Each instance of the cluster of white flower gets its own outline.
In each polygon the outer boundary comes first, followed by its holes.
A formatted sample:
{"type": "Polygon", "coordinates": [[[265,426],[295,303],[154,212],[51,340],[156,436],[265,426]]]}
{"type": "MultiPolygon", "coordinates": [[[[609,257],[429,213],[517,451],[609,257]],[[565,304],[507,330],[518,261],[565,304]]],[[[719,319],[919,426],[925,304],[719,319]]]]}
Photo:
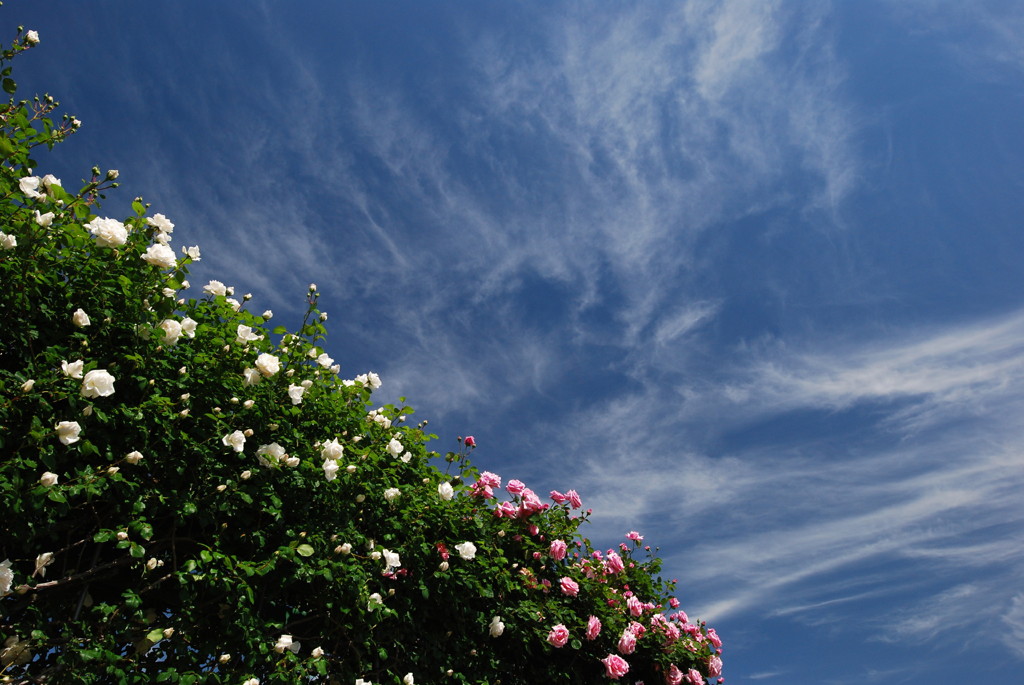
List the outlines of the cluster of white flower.
{"type": "Polygon", "coordinates": [[[158,213],[146,219],[146,223],[151,226],[157,228],[157,232],[154,238],[158,243],[166,244],[171,241],[170,235],[174,229],[174,224],[161,213],[158,213]]]}
{"type": "Polygon", "coordinates": [[[367,419],[376,423],[386,429],[391,427],[392,422],[390,418],[383,414],[383,406],[370,411],[367,415],[367,419]]]}
{"type": "Polygon", "coordinates": [[[198,322],[186,316],[180,322],[173,319],[166,319],[160,322],[157,327],[163,331],[163,343],[171,346],[175,345],[183,334],[188,338],[194,338],[198,322]]]}

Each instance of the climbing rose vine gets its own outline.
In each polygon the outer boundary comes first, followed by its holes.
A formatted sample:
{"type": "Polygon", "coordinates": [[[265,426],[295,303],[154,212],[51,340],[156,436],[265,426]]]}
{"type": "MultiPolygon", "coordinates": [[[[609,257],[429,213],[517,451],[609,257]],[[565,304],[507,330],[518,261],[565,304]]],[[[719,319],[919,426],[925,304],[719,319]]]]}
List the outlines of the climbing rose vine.
{"type": "MultiPolygon", "coordinates": [[[[120,220],[99,215],[100,202],[120,174],[95,168],[80,189],[37,169],[35,154],[74,133],[81,123],[73,117],[51,118],[58,104],[49,97],[0,106],[0,322],[0,679],[28,683],[342,683],[346,684],[485,683],[704,682],[721,674],[720,641],[714,630],[679,611],[674,582],[660,578],[660,559],[631,531],[612,549],[598,550],[579,531],[590,515],[575,489],[543,496],[516,479],[477,470],[468,457],[479,443],[471,436],[443,455],[427,449],[432,437],[403,402],[371,408],[372,393],[386,382],[375,372],[348,373],[326,352],[326,319],[315,283],[307,290],[304,321],[293,330],[270,326],[271,311],[255,314],[220,280],[195,289],[187,281],[189,265],[201,258],[198,246],[173,250],[173,222],[136,198],[132,215],[120,220]]],[[[14,95],[10,60],[41,42],[39,34],[19,30],[14,43],[0,53],[3,88],[14,95]]]]}

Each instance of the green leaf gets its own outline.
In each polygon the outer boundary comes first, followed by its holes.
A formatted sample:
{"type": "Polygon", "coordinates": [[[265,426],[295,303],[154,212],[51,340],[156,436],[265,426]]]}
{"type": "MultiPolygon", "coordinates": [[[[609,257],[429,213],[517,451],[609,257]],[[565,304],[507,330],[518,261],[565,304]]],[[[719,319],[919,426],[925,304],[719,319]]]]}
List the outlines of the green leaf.
{"type": "Polygon", "coordinates": [[[147,633],[146,639],[154,643],[159,642],[163,637],[163,629],[159,628],[155,628],[147,633]]]}
{"type": "Polygon", "coordinates": [[[304,557],[308,557],[313,555],[314,549],[311,545],[307,544],[301,544],[296,548],[297,553],[304,557]]]}
{"type": "Polygon", "coordinates": [[[10,94],[14,94],[17,90],[17,86],[13,79],[9,78],[3,78],[2,85],[4,91],[10,94]]]}

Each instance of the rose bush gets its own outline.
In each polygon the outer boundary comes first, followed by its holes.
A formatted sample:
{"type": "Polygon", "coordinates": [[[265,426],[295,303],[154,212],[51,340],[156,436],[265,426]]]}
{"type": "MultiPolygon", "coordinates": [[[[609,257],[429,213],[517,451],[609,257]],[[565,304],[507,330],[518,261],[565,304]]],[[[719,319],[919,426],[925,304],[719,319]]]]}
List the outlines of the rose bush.
{"type": "MultiPolygon", "coordinates": [[[[476,470],[467,457],[478,444],[472,436],[443,456],[427,449],[432,437],[404,403],[371,408],[371,395],[383,382],[373,371],[346,378],[326,351],[325,321],[315,284],[308,290],[305,318],[296,330],[269,326],[270,311],[258,316],[232,297],[232,288],[214,280],[194,294],[185,277],[199,247],[185,248],[179,260],[170,246],[175,225],[137,198],[123,222],[95,214],[118,174],[97,169],[79,191],[71,192],[50,175],[34,176],[36,148],[52,146],[79,128],[76,118],[51,119],[57,103],[47,97],[0,106],[0,215],[4,249],[0,257],[0,427],[0,675],[16,683],[98,683],[590,683],[623,677],[655,683],[718,675],[720,641],[713,630],[686,617],[660,573],[660,561],[634,532],[615,549],[597,550],[579,531],[589,516],[577,491],[552,492],[547,502],[514,477],[500,497],[501,476],[476,470]]],[[[0,53],[4,90],[15,93],[9,61],[39,42],[38,34],[20,31],[14,44],[0,53]]]]}

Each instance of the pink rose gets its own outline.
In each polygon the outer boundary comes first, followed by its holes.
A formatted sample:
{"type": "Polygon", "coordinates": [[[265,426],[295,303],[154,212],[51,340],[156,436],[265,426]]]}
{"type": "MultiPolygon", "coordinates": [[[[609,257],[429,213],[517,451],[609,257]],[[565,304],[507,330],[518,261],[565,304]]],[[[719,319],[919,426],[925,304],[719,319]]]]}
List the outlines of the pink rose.
{"type": "Polygon", "coordinates": [[[506,489],[511,495],[516,496],[522,493],[526,487],[524,483],[516,479],[511,479],[506,487],[506,489]]]}
{"type": "Polygon", "coordinates": [[[558,504],[561,504],[569,500],[568,496],[556,490],[552,490],[549,495],[552,500],[558,504]]]}
{"type": "Polygon", "coordinates": [[[602,625],[599,619],[595,616],[591,615],[588,620],[588,624],[586,632],[586,640],[594,640],[600,633],[602,625]]]}
{"type": "Polygon", "coordinates": [[[482,497],[485,499],[489,499],[494,497],[493,491],[492,487],[484,483],[482,479],[472,485],[471,489],[474,496],[482,497]]]}
{"type": "Polygon", "coordinates": [[[680,603],[678,599],[674,597],[669,598],[669,603],[670,607],[674,609],[679,607],[680,603]]]}
{"type": "Polygon", "coordinates": [[[708,675],[715,678],[721,674],[722,662],[720,658],[716,655],[711,657],[708,662],[708,675]]]}
{"type": "Polygon", "coordinates": [[[471,447],[471,448],[476,446],[476,442],[474,437],[472,436],[467,436],[465,439],[464,443],[466,447],[471,447]]]}
{"type": "Polygon", "coordinates": [[[683,677],[682,673],[675,664],[671,664],[669,671],[666,674],[665,680],[667,685],[681,685],[683,677]]]}
{"type": "Polygon", "coordinates": [[[632,654],[634,652],[636,643],[636,636],[627,628],[622,634],[618,642],[617,648],[620,653],[626,655],[632,654]]]}
{"type": "Polygon", "coordinates": [[[706,680],[697,670],[690,668],[686,676],[686,677],[692,685],[706,685],[706,680]]]}
{"type": "Polygon", "coordinates": [[[573,597],[577,597],[579,590],[579,585],[575,581],[568,577],[563,577],[560,581],[560,586],[563,594],[573,597]]]}
{"type": "Polygon", "coordinates": [[[627,606],[632,616],[636,617],[640,616],[643,610],[643,604],[634,596],[630,596],[627,600],[627,606]]]}
{"type": "Polygon", "coordinates": [[[664,630],[668,642],[671,643],[676,641],[681,637],[681,633],[678,627],[673,623],[667,623],[664,630]]]}
{"type": "Polygon", "coordinates": [[[617,679],[629,672],[629,665],[625,660],[617,655],[610,654],[600,661],[605,665],[606,672],[606,676],[613,679],[617,679]]]}
{"type": "Polygon", "coordinates": [[[709,628],[707,631],[707,636],[709,640],[716,648],[720,648],[722,646],[722,642],[716,632],[714,628],[709,628]]]}
{"type": "Polygon", "coordinates": [[[521,495],[521,501],[519,509],[520,516],[524,518],[534,513],[542,511],[548,508],[548,505],[542,503],[535,493],[528,488],[524,488],[521,495]]]}
{"type": "Polygon", "coordinates": [[[553,540],[550,545],[550,554],[553,559],[557,561],[560,561],[564,559],[566,555],[567,547],[566,543],[562,540],[553,540]]]}
{"type": "Polygon", "coordinates": [[[566,493],[565,493],[569,500],[572,508],[577,509],[582,508],[582,502],[580,497],[578,493],[574,490],[570,490],[566,493]]]}
{"type": "Polygon", "coordinates": [[[493,488],[501,487],[501,477],[494,473],[485,471],[479,476],[478,482],[493,488]]]}
{"type": "Polygon", "coordinates": [[[516,506],[510,502],[502,502],[495,508],[494,513],[496,517],[516,518],[518,514],[518,510],[516,506]]]}
{"type": "Polygon", "coordinates": [[[620,556],[613,552],[609,552],[606,558],[605,565],[605,572],[611,574],[617,573],[624,570],[624,565],[620,556]]]}
{"type": "Polygon", "coordinates": [[[635,541],[642,541],[644,537],[636,531],[630,531],[626,536],[626,538],[635,541]]]}
{"type": "Polygon", "coordinates": [[[548,634],[547,641],[556,648],[561,648],[567,643],[569,636],[569,631],[562,623],[554,626],[548,634]]]}

